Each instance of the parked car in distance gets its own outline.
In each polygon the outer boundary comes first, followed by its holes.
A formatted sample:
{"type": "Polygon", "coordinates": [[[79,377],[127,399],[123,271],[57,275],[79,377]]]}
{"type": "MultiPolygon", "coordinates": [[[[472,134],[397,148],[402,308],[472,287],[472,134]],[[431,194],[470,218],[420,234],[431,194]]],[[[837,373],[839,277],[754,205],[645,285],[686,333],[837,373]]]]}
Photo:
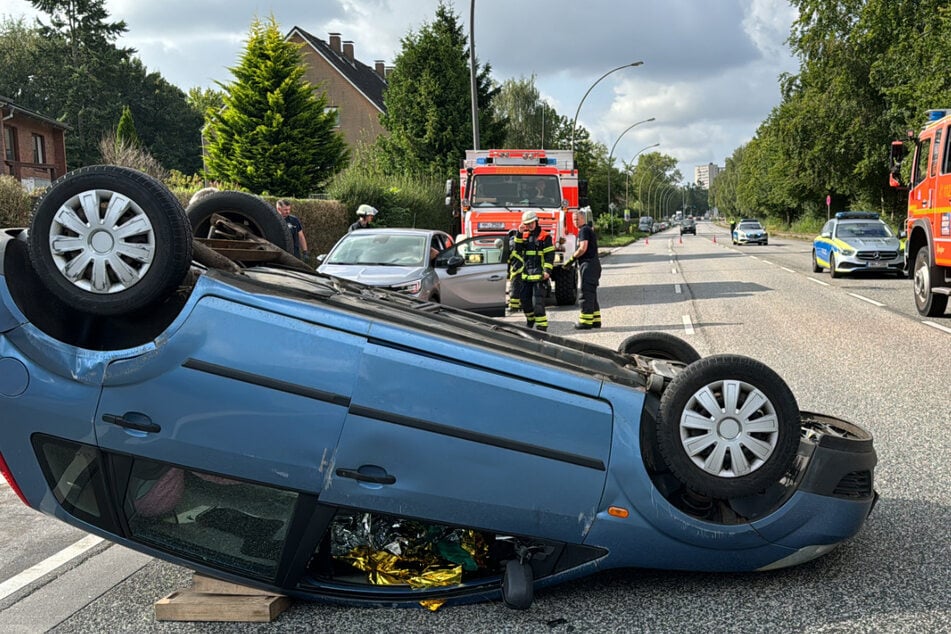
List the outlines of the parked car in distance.
{"type": "Polygon", "coordinates": [[[503,316],[505,308],[505,288],[509,243],[505,234],[483,236],[459,240],[456,244],[448,234],[437,230],[398,228],[376,228],[353,231],[343,236],[329,253],[318,257],[318,272],[334,278],[354,281],[369,286],[382,287],[401,292],[421,300],[444,304],[491,316],[503,316]]]}
{"type": "MultiPolygon", "coordinates": [[[[326,276],[277,249],[276,260],[256,260],[255,240],[210,238],[198,248],[181,204],[162,183],[130,168],[90,165],[58,179],[38,201],[29,229],[0,229],[0,472],[26,505],[121,545],[224,580],[303,598],[369,605],[426,605],[499,599],[512,608],[529,608],[535,589],[612,568],[651,568],[716,572],[775,570],[820,557],[859,532],[875,503],[873,437],[859,425],[801,409],[783,377],[756,359],[730,353],[701,357],[689,343],[667,333],[634,333],[614,348],[551,334],[374,286],[326,276]],[[237,250],[247,266],[230,266],[237,250]]],[[[456,243],[446,265],[464,273],[467,260],[490,257],[456,243]]],[[[284,221],[254,212],[261,227],[284,221]]],[[[861,543],[849,555],[861,560],[861,543]]]]}
{"type": "Polygon", "coordinates": [[[684,219],[680,227],[680,234],[690,233],[691,234],[696,235],[696,221],[691,217],[689,217],[684,219]]]}
{"type": "Polygon", "coordinates": [[[768,245],[768,233],[758,220],[743,219],[735,227],[732,234],[732,242],[734,245],[757,244],[768,245]]]}
{"type": "Polygon", "coordinates": [[[842,211],[827,221],[813,242],[812,257],[812,270],[817,273],[827,268],[834,279],[844,274],[867,271],[888,272],[900,277],[905,276],[905,260],[901,240],[876,212],[854,211],[842,211]]]}
{"type": "Polygon", "coordinates": [[[649,234],[653,232],[654,219],[649,216],[643,216],[639,218],[638,225],[638,230],[649,234]]]}

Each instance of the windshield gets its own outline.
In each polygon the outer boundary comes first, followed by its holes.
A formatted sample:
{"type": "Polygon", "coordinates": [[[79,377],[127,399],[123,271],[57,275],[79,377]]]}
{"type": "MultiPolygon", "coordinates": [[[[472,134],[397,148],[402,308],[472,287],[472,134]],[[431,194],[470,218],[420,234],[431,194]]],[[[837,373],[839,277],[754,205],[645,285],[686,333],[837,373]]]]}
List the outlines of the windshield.
{"type": "Polygon", "coordinates": [[[554,175],[514,174],[484,174],[473,176],[472,202],[473,206],[504,206],[517,205],[521,207],[560,207],[562,200],[558,177],[554,175]]]}
{"type": "Polygon", "coordinates": [[[426,262],[428,238],[423,235],[368,234],[357,230],[345,238],[330,254],[324,263],[339,265],[422,266],[426,262]]]}
{"type": "Polygon", "coordinates": [[[745,223],[741,223],[737,228],[744,231],[752,231],[763,230],[763,227],[757,222],[749,222],[745,223]]]}
{"type": "Polygon", "coordinates": [[[838,237],[843,238],[883,238],[892,237],[891,231],[884,223],[878,222],[851,222],[839,224],[836,232],[838,237]]]}

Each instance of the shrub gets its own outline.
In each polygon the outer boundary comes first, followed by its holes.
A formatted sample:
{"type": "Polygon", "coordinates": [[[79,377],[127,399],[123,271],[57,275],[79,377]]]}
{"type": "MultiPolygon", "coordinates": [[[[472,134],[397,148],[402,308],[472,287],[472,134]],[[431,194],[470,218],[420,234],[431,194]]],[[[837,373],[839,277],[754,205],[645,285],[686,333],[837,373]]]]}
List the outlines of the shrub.
{"type": "Polygon", "coordinates": [[[9,227],[25,227],[29,226],[32,204],[32,200],[30,196],[23,188],[17,179],[10,175],[0,175],[0,226],[9,227]]]}

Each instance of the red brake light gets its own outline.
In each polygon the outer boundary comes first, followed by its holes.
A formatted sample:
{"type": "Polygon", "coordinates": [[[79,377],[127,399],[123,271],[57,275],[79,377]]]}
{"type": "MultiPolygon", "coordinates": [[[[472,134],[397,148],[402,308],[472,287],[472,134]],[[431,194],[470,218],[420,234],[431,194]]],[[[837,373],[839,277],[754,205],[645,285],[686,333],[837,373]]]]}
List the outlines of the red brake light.
{"type": "Polygon", "coordinates": [[[13,477],[5,460],[0,453],[0,472],[6,480],[9,485],[24,504],[28,506],[29,505],[20,488],[13,477]]]}

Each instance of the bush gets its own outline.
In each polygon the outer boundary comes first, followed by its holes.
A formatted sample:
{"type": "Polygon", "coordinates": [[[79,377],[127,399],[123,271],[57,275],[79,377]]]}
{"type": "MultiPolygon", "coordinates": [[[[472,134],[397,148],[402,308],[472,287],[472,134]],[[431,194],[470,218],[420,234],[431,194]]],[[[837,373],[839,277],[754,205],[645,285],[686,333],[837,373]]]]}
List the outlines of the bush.
{"type": "Polygon", "coordinates": [[[0,226],[7,227],[25,227],[29,226],[32,204],[32,200],[30,196],[23,188],[17,179],[10,175],[0,175],[0,226]]]}

